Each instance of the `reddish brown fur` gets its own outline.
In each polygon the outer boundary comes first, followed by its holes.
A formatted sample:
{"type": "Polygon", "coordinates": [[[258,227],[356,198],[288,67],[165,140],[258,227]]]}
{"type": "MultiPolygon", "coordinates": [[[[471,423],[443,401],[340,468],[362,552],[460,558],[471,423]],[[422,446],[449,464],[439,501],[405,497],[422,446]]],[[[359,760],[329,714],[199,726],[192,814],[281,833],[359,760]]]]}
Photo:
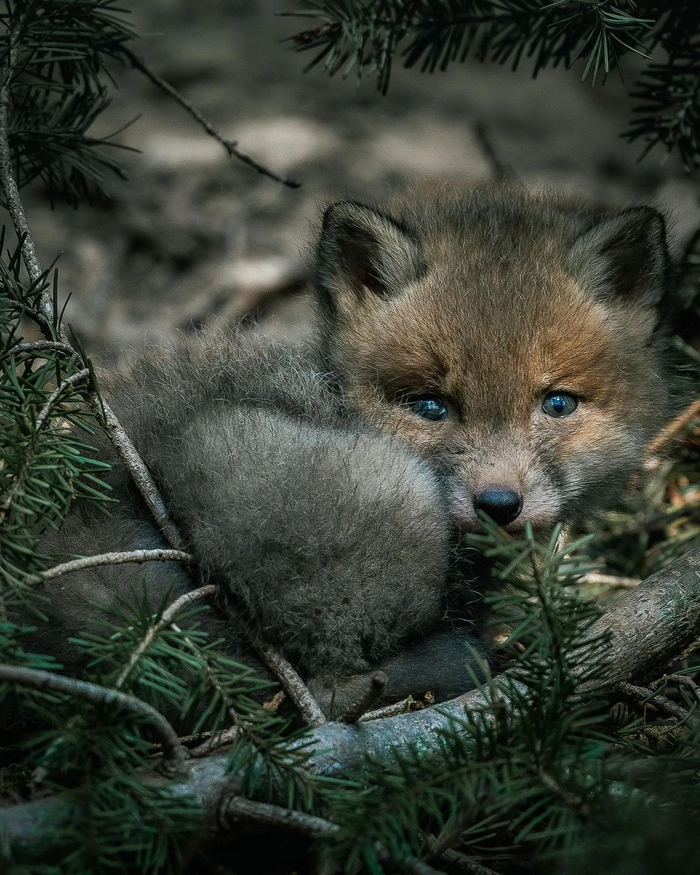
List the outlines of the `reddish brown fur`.
{"type": "Polygon", "coordinates": [[[388,214],[358,205],[338,205],[330,210],[320,247],[319,289],[324,306],[329,368],[338,375],[352,402],[368,419],[415,447],[448,477],[454,516],[467,529],[477,521],[472,501],[480,491],[497,486],[515,490],[523,496],[523,512],[509,527],[516,530],[527,522],[546,530],[558,519],[574,520],[615,499],[638,463],[643,446],[663,420],[667,400],[654,309],[665,283],[665,253],[658,250],[655,223],[662,221],[651,210],[599,216],[578,203],[501,188],[482,188],[466,194],[448,191],[428,201],[403,204],[388,214]],[[436,395],[447,403],[450,415],[443,422],[426,421],[399,400],[406,395],[436,395]],[[572,415],[555,419],[541,411],[545,393],[564,390],[579,397],[579,407],[572,415]]]}

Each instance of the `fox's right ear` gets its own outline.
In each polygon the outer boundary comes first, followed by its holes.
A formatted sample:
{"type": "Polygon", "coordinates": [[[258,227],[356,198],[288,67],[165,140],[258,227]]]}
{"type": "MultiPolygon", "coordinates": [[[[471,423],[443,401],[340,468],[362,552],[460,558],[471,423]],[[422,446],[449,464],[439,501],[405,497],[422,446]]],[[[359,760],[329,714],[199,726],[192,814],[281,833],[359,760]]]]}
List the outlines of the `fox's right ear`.
{"type": "Polygon", "coordinates": [[[634,207],[604,217],[575,241],[571,251],[571,261],[578,275],[585,280],[593,292],[603,298],[613,295],[644,306],[655,306],[662,297],[668,278],[669,264],[664,219],[657,211],[649,207],[634,207]]]}
{"type": "Polygon", "coordinates": [[[335,311],[345,303],[355,303],[369,295],[386,298],[420,276],[424,268],[419,245],[408,229],[399,222],[373,208],[350,201],[335,203],[326,210],[317,249],[316,266],[316,286],[324,304],[335,311]],[[347,302],[348,294],[353,300],[347,302]]]}

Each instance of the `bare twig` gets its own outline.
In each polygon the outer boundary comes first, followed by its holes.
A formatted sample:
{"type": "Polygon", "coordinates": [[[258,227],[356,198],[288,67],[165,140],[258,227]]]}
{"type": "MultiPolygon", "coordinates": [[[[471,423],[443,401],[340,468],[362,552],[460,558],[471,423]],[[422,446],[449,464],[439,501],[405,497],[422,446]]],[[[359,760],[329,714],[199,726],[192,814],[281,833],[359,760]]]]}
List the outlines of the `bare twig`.
{"type": "Polygon", "coordinates": [[[334,835],[339,831],[339,826],[325,819],[274,805],[260,802],[255,802],[240,796],[235,796],[227,798],[217,812],[217,822],[227,830],[234,823],[243,821],[271,827],[280,827],[313,838],[334,835]]]}
{"type": "Polygon", "coordinates": [[[673,420],[663,428],[646,448],[646,452],[647,456],[652,456],[659,453],[669,444],[676,440],[687,426],[696,419],[700,419],[700,400],[697,400],[692,403],[673,420]]]}
{"type": "Polygon", "coordinates": [[[224,138],[210,122],[175,88],[155,73],[137,56],[128,49],[123,46],[122,51],[129,59],[134,67],[144,74],[150,81],[167,94],[185,110],[188,114],[194,118],[207,133],[223,146],[229,157],[234,157],[253,168],[262,174],[290,188],[299,188],[301,183],[292,179],[278,175],[239,149],[237,141],[232,141],[224,138]]]}
{"type": "Polygon", "coordinates": [[[325,715],[302,679],[288,661],[272,646],[257,639],[246,626],[242,619],[230,605],[226,605],[221,609],[239,629],[254,650],[273,675],[278,678],[283,687],[307,724],[317,727],[326,722],[325,715]]]}
{"type": "Polygon", "coordinates": [[[672,702],[666,697],[661,695],[646,687],[642,687],[625,682],[620,682],[614,686],[620,692],[627,696],[645,703],[651,704],[659,710],[684,722],[688,720],[689,712],[680,706],[672,702]]]}
{"type": "Polygon", "coordinates": [[[402,700],[371,711],[368,711],[359,718],[359,722],[363,722],[387,718],[410,712],[411,705],[414,699],[410,696],[402,700]]]}
{"type": "Polygon", "coordinates": [[[287,693],[298,709],[302,717],[309,725],[317,727],[326,722],[325,715],[299,675],[291,665],[275,648],[270,645],[255,641],[251,638],[251,643],[260,657],[270,670],[280,681],[287,693]]]}
{"type": "MultiPolygon", "coordinates": [[[[148,648],[160,630],[169,625],[178,613],[189,605],[216,592],[216,585],[207,585],[186,593],[178,598],[165,610],[157,622],[150,626],[146,634],[132,654],[127,664],[122,671],[115,683],[115,688],[120,689],[126,679],[143,654],[148,648]]],[[[162,551],[161,552],[173,553],[176,551],[162,551]]],[[[140,551],[144,552],[156,552],[154,551],[140,551]]]]}
{"type": "Polygon", "coordinates": [[[179,772],[188,755],[186,749],[181,745],[176,733],[168,721],[152,706],[133,696],[95,684],[66,677],[47,671],[8,665],[0,665],[0,681],[17,684],[38,689],[47,689],[81,698],[94,704],[124,710],[140,717],[145,717],[149,719],[162,744],[163,750],[163,765],[172,774],[179,772]]]}
{"type": "Polygon", "coordinates": [[[164,549],[123,551],[121,552],[110,552],[86,557],[65,562],[32,576],[36,582],[44,582],[55,579],[68,573],[98,566],[134,563],[142,563],[152,561],[177,561],[189,566],[194,561],[190,554],[181,551],[164,549]]]}
{"type": "Polygon", "coordinates": [[[700,688],[688,675],[674,674],[668,674],[663,677],[660,682],[664,684],[671,682],[684,687],[689,691],[695,700],[696,704],[700,705],[700,688]]]}
{"type": "MultiPolygon", "coordinates": [[[[231,829],[231,825],[241,821],[274,828],[280,828],[298,833],[312,839],[333,836],[341,830],[339,826],[325,819],[267,803],[256,802],[240,796],[232,796],[225,800],[217,812],[217,823],[225,830],[231,829]]],[[[428,864],[418,860],[408,860],[403,862],[407,871],[419,875],[434,875],[437,871],[428,864]]],[[[379,860],[390,862],[390,855],[383,846],[377,844],[376,849],[379,860]]]]}
{"type": "MultiPolygon", "coordinates": [[[[8,48],[0,92],[0,179],[8,209],[20,243],[23,261],[31,283],[44,283],[42,272],[16,182],[12,173],[12,162],[8,136],[8,118],[10,102],[10,88],[17,60],[18,45],[25,22],[27,13],[23,12],[16,19],[8,35],[8,48]]],[[[45,288],[41,293],[40,306],[44,316],[48,321],[53,318],[53,303],[45,288]]]]}
{"type": "Polygon", "coordinates": [[[607,574],[593,571],[585,574],[578,578],[577,584],[600,585],[615,588],[627,589],[636,587],[641,583],[641,579],[607,574]]]}
{"type": "Polygon", "coordinates": [[[77,352],[70,344],[58,341],[40,340],[36,341],[19,343],[11,347],[8,351],[11,354],[27,352],[36,352],[51,351],[62,352],[68,356],[78,356],[77,352]]]}
{"type": "Polygon", "coordinates": [[[106,401],[95,393],[89,393],[89,403],[96,417],[101,424],[120,458],[124,464],[157,523],[163,535],[172,548],[176,550],[183,550],[185,545],[182,537],[170,518],[164,501],[143,460],[106,401]]]}
{"type": "MultiPolygon", "coordinates": [[[[443,845],[444,844],[430,835],[427,840],[428,846],[430,850],[430,859],[435,859],[443,863],[460,872],[468,873],[466,875],[498,875],[493,870],[483,865],[478,861],[443,845]]],[[[453,842],[455,837],[452,837],[453,842]]]]}
{"type": "Polygon", "coordinates": [[[343,723],[357,723],[368,710],[382,695],[387,686],[388,680],[386,673],[382,671],[378,671],[372,676],[370,685],[364,692],[360,699],[350,707],[340,719],[343,723]]]}
{"type": "Polygon", "coordinates": [[[190,751],[190,756],[195,758],[209,755],[215,750],[235,741],[241,731],[238,726],[233,726],[211,735],[211,737],[195,748],[190,751]]]}

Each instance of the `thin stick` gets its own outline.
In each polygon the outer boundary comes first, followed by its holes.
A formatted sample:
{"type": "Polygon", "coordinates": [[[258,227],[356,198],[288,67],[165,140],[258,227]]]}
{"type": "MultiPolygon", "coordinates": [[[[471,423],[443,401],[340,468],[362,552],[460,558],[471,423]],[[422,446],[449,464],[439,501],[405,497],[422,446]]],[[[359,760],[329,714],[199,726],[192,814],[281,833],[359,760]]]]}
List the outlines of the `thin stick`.
{"type": "Polygon", "coordinates": [[[110,565],[133,563],[142,563],[152,561],[177,561],[190,566],[194,560],[191,555],[181,551],[165,549],[156,549],[148,550],[141,550],[104,553],[68,561],[55,566],[33,576],[37,583],[55,579],[65,574],[89,568],[110,565]]]}
{"type": "MultiPolygon", "coordinates": [[[[192,603],[213,594],[217,589],[216,585],[207,585],[186,593],[174,601],[163,613],[157,622],[150,626],[146,634],[132,654],[127,664],[120,674],[115,684],[115,689],[120,689],[133,668],[150,645],[159,631],[171,624],[178,612],[185,608],[192,603]]],[[[175,552],[173,551],[161,551],[165,552],[175,552]]]]}
{"type": "MultiPolygon", "coordinates": [[[[335,836],[340,830],[340,826],[325,819],[267,803],[252,801],[240,796],[233,796],[224,800],[217,812],[217,825],[223,832],[237,822],[249,822],[269,827],[286,829],[314,839],[335,836]]],[[[415,859],[403,861],[405,869],[415,875],[434,875],[438,871],[426,863],[415,859]]],[[[391,858],[386,848],[379,844],[374,847],[381,862],[390,862],[391,858]]]]}
{"type": "Polygon", "coordinates": [[[176,550],[183,550],[185,545],[182,537],[170,518],[164,501],[143,460],[106,401],[91,392],[89,399],[90,405],[123,463],[127,469],[158,525],[163,535],[172,548],[176,550]]]}
{"type": "Polygon", "coordinates": [[[270,645],[258,642],[251,638],[250,642],[258,654],[273,674],[277,677],[287,693],[295,704],[306,723],[315,727],[321,726],[326,722],[326,718],[315,699],[297,672],[285,658],[274,648],[270,645]]]}
{"type": "Polygon", "coordinates": [[[225,828],[230,828],[231,824],[243,821],[271,827],[280,827],[313,838],[335,835],[339,830],[339,826],[325,819],[267,803],[257,802],[238,796],[234,796],[227,799],[217,812],[217,822],[225,828]]]}
{"type": "Polygon", "coordinates": [[[410,696],[400,701],[384,706],[384,707],[367,712],[360,717],[359,722],[371,721],[395,716],[410,712],[411,703],[415,700],[410,696]]]}
{"type": "Polygon", "coordinates": [[[688,711],[672,702],[666,697],[655,693],[649,688],[637,686],[626,682],[618,682],[614,687],[625,695],[653,705],[660,710],[684,722],[688,719],[689,715],[688,711]]]}
{"type": "Polygon", "coordinates": [[[588,572],[577,579],[577,584],[602,585],[612,587],[629,589],[637,586],[642,582],[640,578],[636,578],[612,575],[599,572],[588,572]]]}
{"type": "Polygon", "coordinates": [[[276,676],[295,705],[306,723],[315,727],[320,726],[327,722],[326,718],[317,702],[300,676],[287,660],[271,645],[261,642],[252,634],[243,621],[231,605],[225,605],[221,609],[238,628],[272,674],[276,676]]]}
{"type": "Polygon", "coordinates": [[[133,696],[95,684],[66,677],[46,671],[8,665],[0,665],[0,681],[17,684],[38,689],[48,689],[80,698],[98,705],[125,710],[139,716],[149,718],[162,744],[163,750],[163,766],[171,773],[178,772],[188,757],[186,749],[182,746],[175,731],[167,720],[152,706],[133,696]]]}
{"type": "MultiPolygon", "coordinates": [[[[10,87],[17,58],[18,41],[26,19],[26,11],[17,18],[15,25],[10,31],[8,41],[8,51],[0,92],[0,183],[3,189],[8,209],[19,240],[24,264],[31,282],[36,283],[42,282],[42,271],[31,235],[17,185],[11,171],[12,162],[8,136],[8,115],[10,100],[10,87]]],[[[53,316],[53,305],[47,290],[41,292],[40,306],[44,316],[50,321],[53,316]]]]}
{"type": "Polygon", "coordinates": [[[646,452],[647,456],[651,456],[657,454],[676,439],[685,427],[691,423],[694,419],[700,419],[700,398],[692,403],[678,416],[662,429],[647,447],[646,452]]]}
{"type": "Polygon", "coordinates": [[[149,80],[173,99],[190,115],[194,118],[207,133],[223,146],[229,157],[235,157],[264,175],[290,188],[299,188],[302,184],[297,181],[277,174],[258,162],[238,148],[238,143],[224,138],[217,130],[181,93],[155,73],[137,56],[128,49],[123,47],[123,52],[129,59],[134,67],[144,74],[149,80]]]}
{"type": "Polygon", "coordinates": [[[77,352],[70,344],[57,341],[39,340],[40,341],[25,342],[19,343],[11,347],[8,352],[12,354],[24,352],[33,352],[54,351],[63,352],[69,356],[78,356],[77,352]]]}

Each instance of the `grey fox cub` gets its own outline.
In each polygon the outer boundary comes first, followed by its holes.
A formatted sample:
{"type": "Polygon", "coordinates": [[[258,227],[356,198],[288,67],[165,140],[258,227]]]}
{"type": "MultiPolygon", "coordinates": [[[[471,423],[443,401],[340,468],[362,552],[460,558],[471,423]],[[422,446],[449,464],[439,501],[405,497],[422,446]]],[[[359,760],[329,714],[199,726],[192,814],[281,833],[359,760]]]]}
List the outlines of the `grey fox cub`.
{"type": "MultiPolygon", "coordinates": [[[[107,393],[160,486],[198,562],[200,576],[217,582],[256,635],[278,644],[327,701],[337,679],[384,666],[390,675],[389,696],[436,691],[438,699],[470,687],[473,661],[464,642],[478,643],[480,576],[458,545],[461,532],[475,528],[479,509],[513,532],[529,522],[543,534],[558,520],[578,521],[617,498],[666,412],[666,395],[658,305],[668,277],[664,224],[658,213],[645,207],[607,213],[558,197],[488,186],[467,192],[450,191],[379,208],[343,201],[327,209],[318,243],[315,274],[318,314],[316,342],[304,347],[281,346],[243,332],[184,340],[169,354],[149,355],[112,379],[107,393]]],[[[152,605],[174,584],[174,596],[192,585],[180,567],[152,564],[144,569],[125,566],[92,570],[64,578],[60,595],[49,604],[51,647],[65,663],[72,659],[67,637],[94,625],[102,606],[144,579],[152,605]]],[[[161,541],[117,464],[113,480],[122,505],[111,521],[72,515],[53,546],[65,553],[154,546],[161,541]]],[[[212,615],[205,624],[247,660],[237,631],[212,615]]]]}

